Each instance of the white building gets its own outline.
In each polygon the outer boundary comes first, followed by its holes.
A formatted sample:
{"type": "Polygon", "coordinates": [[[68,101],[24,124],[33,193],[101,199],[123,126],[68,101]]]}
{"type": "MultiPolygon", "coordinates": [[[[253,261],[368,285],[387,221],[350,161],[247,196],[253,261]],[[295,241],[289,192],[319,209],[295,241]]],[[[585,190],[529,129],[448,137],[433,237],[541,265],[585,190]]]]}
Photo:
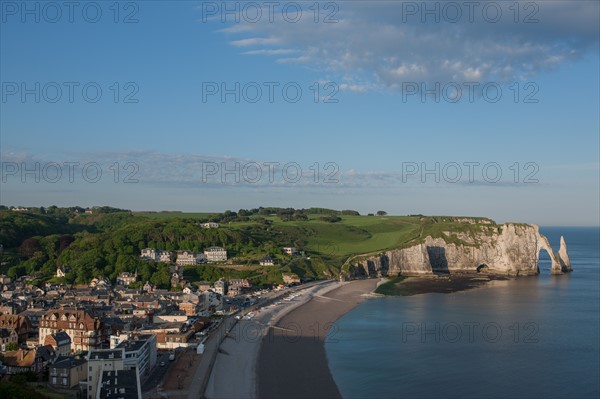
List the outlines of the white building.
{"type": "Polygon", "coordinates": [[[275,262],[273,258],[269,255],[267,255],[267,256],[260,260],[260,262],[259,262],[261,266],[274,266],[275,264],[275,262]]]}
{"type": "Polygon", "coordinates": [[[117,285],[127,286],[137,281],[137,271],[134,275],[128,272],[123,272],[118,275],[117,280],[117,285]]]}
{"type": "Polygon", "coordinates": [[[204,254],[205,255],[207,260],[211,262],[226,261],[227,259],[227,252],[224,248],[215,246],[213,246],[205,249],[204,254]]]}
{"type": "Polygon", "coordinates": [[[203,254],[199,254],[189,251],[177,251],[177,255],[176,264],[181,266],[190,265],[196,265],[206,260],[206,256],[203,254]]]}
{"type": "Polygon", "coordinates": [[[160,251],[158,258],[158,262],[167,263],[171,263],[172,261],[172,257],[173,255],[171,251],[160,251]]]}
{"type": "Polygon", "coordinates": [[[214,283],[214,291],[219,294],[223,296],[227,295],[228,289],[228,282],[223,278],[221,278],[214,283]]]}
{"type": "Polygon", "coordinates": [[[207,229],[215,228],[219,228],[219,223],[213,222],[206,222],[208,223],[204,223],[200,224],[201,227],[207,229]]]}
{"type": "Polygon", "coordinates": [[[283,247],[282,250],[284,254],[289,255],[293,255],[297,254],[297,249],[294,247],[283,247]]]}
{"type": "Polygon", "coordinates": [[[151,248],[146,248],[141,250],[140,258],[157,262],[168,263],[172,261],[172,251],[165,251],[157,249],[151,248]]]}
{"type": "Polygon", "coordinates": [[[126,370],[138,369],[141,375],[153,368],[157,360],[157,344],[156,335],[152,334],[121,334],[119,335],[111,335],[110,340],[111,349],[124,349],[124,356],[123,365],[126,370]]]}
{"type": "Polygon", "coordinates": [[[88,366],[88,373],[87,390],[86,399],[93,399],[97,397],[97,393],[100,387],[101,376],[104,371],[124,370],[124,351],[123,347],[118,349],[99,349],[90,351],[87,356],[88,366]]]}

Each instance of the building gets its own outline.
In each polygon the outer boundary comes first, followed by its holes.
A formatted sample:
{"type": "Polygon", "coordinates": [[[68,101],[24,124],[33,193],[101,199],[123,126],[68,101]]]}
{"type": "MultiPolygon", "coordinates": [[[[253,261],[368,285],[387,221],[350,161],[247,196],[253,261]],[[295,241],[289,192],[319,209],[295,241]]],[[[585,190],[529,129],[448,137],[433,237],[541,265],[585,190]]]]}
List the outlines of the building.
{"type": "Polygon", "coordinates": [[[184,312],[186,316],[195,316],[199,313],[200,307],[199,303],[195,303],[188,301],[184,302],[179,303],[179,310],[184,312]]]}
{"type": "Polygon", "coordinates": [[[196,286],[197,284],[198,290],[200,292],[209,290],[211,287],[211,283],[206,281],[195,282],[196,286]]]}
{"type": "Polygon", "coordinates": [[[18,345],[18,336],[15,330],[13,329],[0,328],[0,352],[6,352],[11,344],[18,345]]]}
{"type": "Polygon", "coordinates": [[[56,353],[60,356],[68,356],[71,352],[71,343],[72,341],[70,337],[67,333],[63,331],[59,331],[59,332],[46,336],[44,340],[44,345],[48,345],[52,346],[56,353]]]}
{"type": "Polygon", "coordinates": [[[189,251],[183,250],[185,251],[177,251],[176,264],[180,266],[192,265],[196,265],[206,261],[207,257],[203,254],[199,254],[189,251]]]}
{"type": "Polygon", "coordinates": [[[87,367],[87,360],[84,358],[75,358],[74,356],[70,356],[59,360],[49,366],[49,384],[55,388],[64,389],[71,389],[77,386],[82,381],[86,381],[88,376],[87,367]]]}
{"type": "Polygon", "coordinates": [[[123,348],[115,349],[93,350],[88,353],[87,360],[87,370],[88,374],[87,379],[87,399],[93,399],[97,398],[97,394],[100,386],[101,386],[102,373],[106,371],[124,370],[124,352],[123,348]]]}
{"type": "Polygon", "coordinates": [[[260,262],[259,262],[261,266],[274,266],[275,264],[275,262],[273,258],[269,255],[267,255],[267,256],[260,260],[260,262]]]}
{"type": "Polygon", "coordinates": [[[5,352],[3,363],[8,374],[15,374],[27,372],[32,372],[37,373],[41,372],[56,359],[56,354],[51,346],[41,346],[31,349],[19,349],[15,351],[5,352]]]}
{"type": "Polygon", "coordinates": [[[140,382],[140,372],[136,369],[127,369],[125,370],[103,371],[101,375],[98,392],[97,391],[96,399],[142,399],[142,394],[140,382]]]}
{"type": "Polygon", "coordinates": [[[228,290],[228,285],[227,281],[223,278],[221,278],[214,283],[214,291],[219,294],[223,296],[227,294],[228,290]]]}
{"type": "Polygon", "coordinates": [[[125,370],[131,370],[135,369],[139,370],[140,375],[147,375],[157,362],[157,337],[153,334],[123,334],[116,336],[111,336],[111,349],[124,349],[124,359],[123,364],[125,370]]]}
{"type": "Polygon", "coordinates": [[[297,249],[294,247],[283,247],[282,250],[284,254],[289,255],[296,255],[297,253],[297,249]]]}
{"type": "Polygon", "coordinates": [[[228,281],[227,288],[227,294],[230,296],[235,296],[240,294],[245,290],[251,288],[252,286],[248,280],[246,279],[232,279],[228,281]]]}
{"type": "Polygon", "coordinates": [[[150,248],[146,248],[141,250],[141,253],[140,258],[147,260],[149,260],[156,261],[158,258],[161,251],[156,249],[150,248]]]}
{"type": "Polygon", "coordinates": [[[58,278],[62,278],[66,276],[66,273],[69,273],[71,270],[69,266],[68,265],[58,266],[57,268],[55,276],[58,278]]]}
{"type": "Polygon", "coordinates": [[[89,287],[102,289],[103,288],[110,288],[112,285],[107,277],[101,276],[100,277],[94,278],[93,278],[89,284],[89,287]]]}
{"type": "Polygon", "coordinates": [[[185,332],[164,330],[164,329],[157,332],[157,348],[163,350],[173,350],[177,348],[183,348],[188,347],[194,345],[190,342],[192,339],[194,334],[194,330],[189,330],[185,332]]]}
{"type": "Polygon", "coordinates": [[[168,263],[172,262],[172,255],[173,255],[171,251],[165,251],[157,249],[151,248],[146,248],[141,250],[141,253],[140,257],[145,260],[153,261],[157,262],[168,263]]]}
{"type": "Polygon", "coordinates": [[[219,228],[219,223],[213,222],[208,222],[206,223],[201,223],[200,226],[205,229],[219,228]]]}
{"type": "Polygon", "coordinates": [[[31,324],[28,318],[20,315],[2,314],[0,317],[0,328],[11,329],[17,333],[19,343],[25,343],[29,335],[32,330],[31,324]]]}
{"type": "Polygon", "coordinates": [[[158,256],[158,262],[165,263],[171,263],[172,261],[173,253],[170,251],[160,251],[159,255],[158,256]]]}
{"type": "Polygon", "coordinates": [[[85,310],[65,309],[53,309],[44,314],[39,322],[39,344],[45,343],[46,336],[54,334],[60,331],[66,332],[70,337],[72,342],[71,347],[73,351],[86,351],[100,348],[107,338],[102,321],[97,317],[93,316],[85,310]]]}
{"type": "Polygon", "coordinates": [[[224,248],[215,246],[207,248],[204,251],[204,256],[205,254],[207,260],[211,262],[226,261],[227,259],[227,252],[224,248]]]}
{"type": "Polygon", "coordinates": [[[133,274],[132,274],[128,272],[123,272],[118,275],[117,280],[117,285],[127,286],[137,281],[137,271],[133,274]]]}

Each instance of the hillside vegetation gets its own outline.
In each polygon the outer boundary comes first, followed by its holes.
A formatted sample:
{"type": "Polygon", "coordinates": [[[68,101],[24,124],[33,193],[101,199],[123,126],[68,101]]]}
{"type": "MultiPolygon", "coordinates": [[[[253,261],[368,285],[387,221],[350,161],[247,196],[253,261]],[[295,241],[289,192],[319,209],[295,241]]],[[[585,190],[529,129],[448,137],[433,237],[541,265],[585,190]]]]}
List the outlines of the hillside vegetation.
{"type": "Polygon", "coordinates": [[[140,250],[147,247],[169,250],[189,250],[200,252],[210,246],[221,246],[227,249],[230,260],[225,264],[214,265],[210,264],[185,267],[184,276],[189,281],[214,281],[220,277],[235,278],[249,278],[255,284],[269,284],[281,282],[281,272],[290,272],[306,278],[336,277],[344,263],[353,256],[413,245],[429,235],[451,241],[460,241],[448,232],[477,233],[483,231],[493,232],[498,227],[488,219],[444,217],[406,216],[361,216],[355,211],[339,211],[320,208],[303,209],[281,208],[260,208],[211,214],[168,212],[137,213],[111,208],[98,208],[87,214],[76,208],[52,208],[23,212],[0,210],[0,242],[3,246],[1,272],[13,278],[25,275],[31,276],[35,283],[53,279],[57,267],[67,265],[72,269],[63,280],[72,283],[87,283],[94,277],[105,276],[113,280],[122,271],[137,272],[141,281],[150,281],[161,287],[168,287],[170,278],[169,265],[144,261],[139,258],[140,250]],[[285,246],[297,247],[302,256],[285,256],[280,249],[285,246]],[[259,266],[259,260],[270,254],[277,262],[277,266],[259,266]],[[200,224],[209,221],[221,223],[219,229],[203,229],[200,224]]]}

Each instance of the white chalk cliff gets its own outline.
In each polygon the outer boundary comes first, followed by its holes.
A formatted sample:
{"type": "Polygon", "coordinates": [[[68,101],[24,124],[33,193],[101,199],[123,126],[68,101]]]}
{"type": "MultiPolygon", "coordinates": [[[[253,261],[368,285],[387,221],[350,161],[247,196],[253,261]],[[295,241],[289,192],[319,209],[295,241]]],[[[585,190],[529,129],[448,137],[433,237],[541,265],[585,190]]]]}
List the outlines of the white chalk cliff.
{"type": "Polygon", "coordinates": [[[545,250],[550,256],[552,264],[551,274],[562,274],[572,271],[565,241],[562,236],[559,251],[555,253],[544,235],[540,234],[538,225],[509,224],[498,225],[497,229],[482,229],[480,233],[474,234],[446,232],[446,239],[427,236],[419,243],[406,248],[386,251],[376,255],[358,257],[349,263],[348,274],[352,277],[371,277],[405,275],[425,275],[437,273],[474,273],[481,272],[506,275],[534,275],[539,273],[539,252],[545,250]]]}

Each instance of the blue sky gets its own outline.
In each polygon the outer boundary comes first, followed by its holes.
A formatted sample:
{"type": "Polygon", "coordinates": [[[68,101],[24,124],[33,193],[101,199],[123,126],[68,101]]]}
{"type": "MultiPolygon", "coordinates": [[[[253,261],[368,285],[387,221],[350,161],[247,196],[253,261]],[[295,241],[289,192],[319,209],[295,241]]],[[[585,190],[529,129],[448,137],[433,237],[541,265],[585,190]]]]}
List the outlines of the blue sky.
{"type": "Polygon", "coordinates": [[[239,23],[233,14],[224,14],[223,2],[120,2],[117,16],[112,2],[80,2],[69,22],[69,10],[59,1],[43,9],[42,3],[3,2],[0,40],[2,189],[0,203],[8,205],[111,205],[137,210],[211,211],[267,206],[354,208],[364,213],[384,209],[393,214],[415,213],[489,216],[498,221],[522,221],[544,225],[599,225],[599,105],[598,2],[586,1],[520,2],[517,16],[512,2],[478,2],[470,21],[463,6],[461,19],[442,3],[429,2],[435,14],[425,14],[421,2],[321,2],[318,23],[310,3],[279,2],[271,23],[265,3],[227,2],[229,8],[240,7],[239,23]],[[81,174],[84,164],[103,171],[99,180],[81,174]],[[239,103],[233,93],[221,98],[222,85],[234,91],[238,83],[239,103]],[[67,162],[75,162],[73,181],[69,181],[67,162]],[[453,103],[456,86],[465,96],[453,103]],[[302,15],[297,22],[291,22],[299,5],[302,15]],[[62,176],[56,178],[54,165],[62,165],[62,176]],[[297,102],[292,102],[297,87],[303,91],[297,102]],[[468,87],[475,87],[473,100],[468,98],[468,87]],[[263,17],[253,22],[256,10],[260,9],[263,17]],[[492,23],[497,8],[503,15],[492,23]],[[103,94],[93,103],[97,87],[103,94]],[[493,103],[498,87],[503,95],[493,103]],[[486,97],[479,88],[491,88],[486,97]],[[35,172],[21,175],[25,167],[35,172]],[[235,172],[220,175],[224,168],[235,172]],[[23,96],[23,88],[34,92],[23,96]]]}

